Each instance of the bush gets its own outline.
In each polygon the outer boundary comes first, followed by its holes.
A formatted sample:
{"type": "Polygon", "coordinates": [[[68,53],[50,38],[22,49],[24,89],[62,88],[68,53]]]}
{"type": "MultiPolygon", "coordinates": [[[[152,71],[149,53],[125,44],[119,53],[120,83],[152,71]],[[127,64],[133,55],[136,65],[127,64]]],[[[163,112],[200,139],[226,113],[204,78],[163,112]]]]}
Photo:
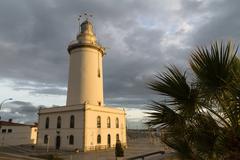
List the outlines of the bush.
{"type": "Polygon", "coordinates": [[[117,140],[115,150],[115,156],[118,157],[124,157],[124,152],[123,148],[121,144],[121,141],[119,140],[117,140]]]}

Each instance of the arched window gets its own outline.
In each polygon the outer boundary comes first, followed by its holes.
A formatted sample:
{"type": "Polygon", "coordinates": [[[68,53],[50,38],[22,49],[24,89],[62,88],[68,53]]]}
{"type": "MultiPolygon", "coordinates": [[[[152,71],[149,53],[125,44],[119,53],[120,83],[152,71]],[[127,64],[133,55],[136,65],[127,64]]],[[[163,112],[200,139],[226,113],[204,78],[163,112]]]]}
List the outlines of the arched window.
{"type": "Polygon", "coordinates": [[[119,140],[119,134],[116,134],[116,141],[119,140]]]}
{"type": "Polygon", "coordinates": [[[47,144],[48,142],[48,135],[44,135],[44,144],[47,144]]]}
{"type": "Polygon", "coordinates": [[[61,118],[62,117],[58,116],[57,121],[57,128],[61,128],[61,118]]]}
{"type": "Polygon", "coordinates": [[[45,123],[45,128],[48,129],[49,127],[49,117],[47,117],[45,123]]]}
{"type": "Polygon", "coordinates": [[[75,122],[75,117],[72,115],[71,114],[70,121],[70,128],[74,128],[75,122]]]}
{"type": "Polygon", "coordinates": [[[101,144],[101,135],[98,135],[97,138],[97,144],[101,144]]]}
{"type": "Polygon", "coordinates": [[[72,135],[70,135],[69,140],[69,144],[72,145],[74,144],[74,136],[72,135]]]}
{"type": "Polygon", "coordinates": [[[111,147],[111,135],[109,134],[108,133],[107,140],[108,147],[111,147]]]}
{"type": "Polygon", "coordinates": [[[109,116],[107,119],[107,128],[111,128],[111,120],[109,116]]]}
{"type": "Polygon", "coordinates": [[[97,118],[97,128],[101,128],[101,117],[99,115],[97,118]]]}
{"type": "Polygon", "coordinates": [[[120,119],[116,118],[116,128],[119,128],[119,120],[120,119]]]}

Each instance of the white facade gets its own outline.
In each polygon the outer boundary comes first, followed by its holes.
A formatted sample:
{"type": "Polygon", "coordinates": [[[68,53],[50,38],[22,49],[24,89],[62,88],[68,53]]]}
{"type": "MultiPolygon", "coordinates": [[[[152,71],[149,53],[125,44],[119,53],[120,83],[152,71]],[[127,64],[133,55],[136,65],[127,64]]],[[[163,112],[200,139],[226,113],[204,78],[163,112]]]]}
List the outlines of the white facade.
{"type": "Polygon", "coordinates": [[[37,138],[37,127],[30,125],[21,124],[17,123],[8,122],[4,121],[0,121],[0,146],[20,145],[27,144],[36,144],[37,138]]]}
{"type": "Polygon", "coordinates": [[[125,112],[122,110],[106,107],[92,106],[94,105],[85,104],[83,105],[64,107],[58,107],[43,109],[39,110],[39,124],[38,145],[42,147],[48,147],[53,149],[57,149],[70,150],[78,149],[82,151],[86,151],[98,149],[102,149],[111,148],[115,146],[117,136],[122,143],[126,146],[126,129],[125,112]],[[74,124],[71,128],[71,119],[74,115],[74,124]],[[61,117],[61,126],[57,126],[59,117],[61,117]],[[101,136],[101,142],[98,142],[98,136],[101,136]],[[99,127],[98,119],[100,116],[100,125],[99,127]],[[74,137],[71,143],[70,136],[74,137]],[[110,125],[106,122],[110,119],[110,125]],[[43,139],[47,137],[48,141],[43,139]]]}
{"type": "Polygon", "coordinates": [[[85,118],[85,150],[103,149],[115,147],[116,142],[117,138],[122,142],[125,147],[126,145],[126,127],[125,114],[124,110],[117,109],[108,107],[102,107],[90,105],[86,105],[85,118]],[[99,144],[97,137],[101,135],[101,141],[99,144]],[[98,121],[100,117],[100,127],[98,121]]]}
{"type": "Polygon", "coordinates": [[[114,147],[117,139],[119,139],[126,147],[126,123],[125,116],[126,114],[124,110],[106,106],[104,105],[103,86],[103,78],[102,59],[104,55],[104,49],[101,45],[97,43],[92,24],[87,20],[81,24],[81,31],[78,35],[76,40],[70,43],[68,50],[70,56],[69,73],[67,99],[66,106],[40,109],[39,112],[39,131],[37,145],[43,147],[57,149],[70,150],[79,149],[77,150],[85,151],[110,148],[114,147]]]}
{"type": "Polygon", "coordinates": [[[50,148],[57,149],[73,149],[77,148],[81,149],[83,146],[83,139],[82,139],[84,131],[83,126],[83,118],[84,116],[83,111],[83,107],[81,106],[73,106],[71,107],[57,107],[42,109],[40,109],[39,114],[39,124],[38,145],[43,147],[47,147],[49,145],[50,148]],[[70,120],[71,116],[74,116],[74,125],[71,129],[70,124],[70,120]],[[74,142],[73,144],[69,144],[69,139],[71,135],[74,136],[74,142]],[[57,146],[57,137],[60,137],[60,142],[59,146],[57,146]],[[60,126],[57,126],[59,117],[61,117],[60,124],[60,126]],[[47,138],[49,140],[46,140],[46,136],[47,138]],[[48,118],[49,120],[46,119],[48,118]]]}

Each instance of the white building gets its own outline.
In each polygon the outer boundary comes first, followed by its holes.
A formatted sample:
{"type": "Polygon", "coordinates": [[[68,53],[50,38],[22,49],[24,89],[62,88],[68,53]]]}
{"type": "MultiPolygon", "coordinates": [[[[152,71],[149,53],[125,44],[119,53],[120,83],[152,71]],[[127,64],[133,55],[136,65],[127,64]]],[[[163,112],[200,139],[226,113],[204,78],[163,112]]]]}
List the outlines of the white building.
{"type": "Polygon", "coordinates": [[[20,145],[27,144],[36,144],[37,138],[37,127],[33,125],[29,125],[17,123],[14,123],[10,121],[0,121],[0,146],[20,145]]]}
{"type": "Polygon", "coordinates": [[[71,42],[68,47],[68,51],[70,56],[69,75],[68,84],[67,101],[66,106],[40,109],[39,112],[39,124],[38,145],[44,147],[48,146],[51,148],[69,150],[78,149],[82,151],[111,148],[115,146],[116,140],[118,139],[126,146],[126,122],[125,118],[126,112],[122,109],[118,109],[104,105],[103,86],[103,75],[102,60],[106,50],[96,41],[96,37],[94,33],[92,24],[87,20],[81,24],[81,31],[77,36],[76,40],[71,42]]]}

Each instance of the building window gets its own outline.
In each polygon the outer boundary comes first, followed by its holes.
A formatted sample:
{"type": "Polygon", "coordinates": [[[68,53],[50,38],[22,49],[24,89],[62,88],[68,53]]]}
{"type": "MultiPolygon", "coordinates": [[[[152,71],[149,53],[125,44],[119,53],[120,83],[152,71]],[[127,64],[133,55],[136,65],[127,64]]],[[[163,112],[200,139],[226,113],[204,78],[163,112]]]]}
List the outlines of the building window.
{"type": "Polygon", "coordinates": [[[47,144],[48,142],[48,135],[45,135],[44,138],[44,144],[47,144]]]}
{"type": "Polygon", "coordinates": [[[45,127],[46,129],[49,128],[49,117],[47,117],[45,123],[45,127]]]}
{"type": "Polygon", "coordinates": [[[8,133],[12,133],[12,129],[8,129],[8,133]]]}
{"type": "Polygon", "coordinates": [[[107,128],[111,128],[111,120],[109,116],[107,119],[107,128]]]}
{"type": "Polygon", "coordinates": [[[119,128],[119,120],[120,119],[116,118],[116,128],[119,128]]]}
{"type": "Polygon", "coordinates": [[[58,116],[57,121],[57,128],[61,128],[61,118],[62,117],[58,116]]]}
{"type": "Polygon", "coordinates": [[[101,144],[101,135],[98,135],[97,138],[97,144],[101,144]]]}
{"type": "Polygon", "coordinates": [[[69,140],[69,144],[72,145],[74,144],[74,136],[72,135],[70,135],[69,140]]]}
{"type": "Polygon", "coordinates": [[[75,117],[72,115],[70,118],[70,128],[74,128],[75,122],[75,117]]]}
{"type": "Polygon", "coordinates": [[[119,134],[116,134],[116,141],[120,140],[119,139],[119,134]]]}
{"type": "Polygon", "coordinates": [[[6,129],[2,129],[2,133],[6,133],[6,129]]]}
{"type": "Polygon", "coordinates": [[[101,117],[99,115],[97,118],[97,128],[101,128],[101,117]]]}
{"type": "Polygon", "coordinates": [[[108,147],[111,147],[111,138],[110,134],[108,134],[107,139],[107,143],[108,147]]]}

